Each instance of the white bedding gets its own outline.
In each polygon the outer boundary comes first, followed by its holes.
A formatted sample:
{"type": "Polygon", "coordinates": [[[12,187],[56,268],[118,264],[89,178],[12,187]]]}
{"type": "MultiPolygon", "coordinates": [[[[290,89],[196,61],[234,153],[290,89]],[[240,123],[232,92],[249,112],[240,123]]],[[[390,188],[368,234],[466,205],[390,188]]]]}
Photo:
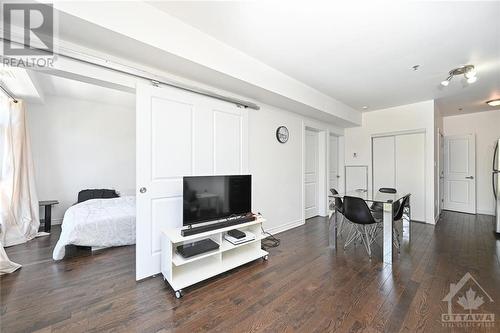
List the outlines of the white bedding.
{"type": "Polygon", "coordinates": [[[135,244],[136,234],[136,205],[134,196],[126,196],[122,197],[109,199],[92,199],[75,205],[69,208],[65,213],[62,225],[62,229],[60,237],[53,251],[53,260],[60,260],[64,258],[65,254],[65,246],[70,244],[82,246],[103,247],[119,246],[135,244]]]}

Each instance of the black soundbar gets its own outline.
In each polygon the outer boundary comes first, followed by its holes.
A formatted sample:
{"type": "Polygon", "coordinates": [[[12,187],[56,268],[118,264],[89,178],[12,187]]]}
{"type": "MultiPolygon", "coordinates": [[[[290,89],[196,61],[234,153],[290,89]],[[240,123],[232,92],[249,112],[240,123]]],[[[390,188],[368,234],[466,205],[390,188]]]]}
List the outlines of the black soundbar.
{"type": "Polygon", "coordinates": [[[246,216],[244,217],[230,219],[225,221],[207,225],[191,228],[181,230],[181,236],[188,236],[209,231],[223,228],[253,221],[257,218],[254,216],[246,216]]]}

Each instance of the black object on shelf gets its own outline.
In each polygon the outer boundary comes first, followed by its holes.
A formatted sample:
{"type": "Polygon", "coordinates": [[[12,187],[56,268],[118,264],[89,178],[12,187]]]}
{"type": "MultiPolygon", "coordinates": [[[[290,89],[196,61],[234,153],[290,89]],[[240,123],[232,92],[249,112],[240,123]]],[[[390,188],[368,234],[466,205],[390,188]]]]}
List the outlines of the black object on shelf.
{"type": "Polygon", "coordinates": [[[181,236],[187,236],[205,232],[232,226],[253,221],[256,219],[252,214],[251,216],[247,216],[229,219],[225,221],[193,228],[190,228],[181,230],[181,236]]]}
{"type": "Polygon", "coordinates": [[[192,243],[181,245],[177,247],[177,251],[182,257],[187,258],[197,255],[215,250],[219,248],[219,244],[211,239],[202,239],[204,240],[197,241],[192,243]]]}
{"type": "Polygon", "coordinates": [[[247,236],[246,235],[246,234],[240,230],[234,229],[227,232],[228,235],[237,239],[241,239],[247,236]]]}

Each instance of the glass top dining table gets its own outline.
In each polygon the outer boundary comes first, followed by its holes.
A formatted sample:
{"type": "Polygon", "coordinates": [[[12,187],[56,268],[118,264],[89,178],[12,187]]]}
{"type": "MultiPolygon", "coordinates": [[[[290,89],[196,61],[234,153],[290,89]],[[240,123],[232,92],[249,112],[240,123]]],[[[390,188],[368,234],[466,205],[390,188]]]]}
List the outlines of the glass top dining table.
{"type": "Polygon", "coordinates": [[[334,195],[329,194],[328,198],[343,198],[344,196],[348,196],[357,197],[369,202],[388,203],[399,201],[405,197],[410,195],[410,193],[404,192],[388,193],[384,193],[379,191],[373,192],[374,191],[360,190],[351,191],[334,195]]]}
{"type": "Polygon", "coordinates": [[[329,244],[331,248],[336,249],[337,247],[337,215],[342,213],[338,212],[334,204],[334,199],[338,198],[342,199],[347,196],[356,197],[360,198],[369,203],[381,203],[383,206],[383,238],[381,248],[382,246],[382,259],[384,263],[392,264],[393,258],[393,227],[394,223],[393,206],[394,203],[402,200],[403,198],[408,197],[407,205],[408,205],[407,219],[403,219],[403,233],[406,229],[406,240],[410,241],[411,237],[411,233],[410,198],[411,194],[406,192],[386,193],[378,191],[373,192],[365,190],[356,190],[332,195],[331,193],[328,197],[332,204],[333,210],[329,220],[329,244]]]}

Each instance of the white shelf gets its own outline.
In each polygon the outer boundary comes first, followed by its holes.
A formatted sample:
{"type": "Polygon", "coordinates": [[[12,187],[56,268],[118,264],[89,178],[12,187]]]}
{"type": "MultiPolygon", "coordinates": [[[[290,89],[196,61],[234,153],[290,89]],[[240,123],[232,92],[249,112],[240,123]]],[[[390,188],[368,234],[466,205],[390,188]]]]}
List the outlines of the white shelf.
{"type": "Polygon", "coordinates": [[[257,220],[238,225],[214,230],[199,234],[183,237],[181,234],[181,228],[162,230],[161,245],[161,267],[163,276],[170,284],[172,288],[176,291],[240,266],[249,262],[260,258],[267,257],[268,252],[262,250],[260,242],[265,236],[261,234],[261,223],[265,220],[259,217],[257,220]],[[176,248],[179,244],[192,242],[194,240],[210,238],[220,244],[219,249],[193,257],[185,258],[176,252],[176,248]],[[248,231],[256,235],[256,239],[240,244],[235,245],[224,239],[224,233],[228,231],[236,228],[243,231],[248,231]]]}
{"type": "Polygon", "coordinates": [[[180,243],[188,241],[195,240],[199,238],[206,238],[212,235],[222,233],[231,230],[236,229],[240,229],[259,224],[259,225],[266,221],[260,217],[255,220],[250,222],[235,225],[219,229],[212,230],[202,233],[192,235],[188,236],[182,236],[181,233],[182,228],[167,229],[163,229],[161,232],[165,234],[169,238],[172,243],[180,243]]]}
{"type": "Polygon", "coordinates": [[[175,266],[179,266],[209,257],[227,251],[243,246],[251,244],[256,242],[260,242],[264,237],[257,235],[256,239],[239,244],[233,244],[226,240],[223,240],[221,245],[220,245],[219,249],[215,250],[195,256],[187,258],[181,257],[183,256],[176,252],[173,254],[172,261],[175,266]]]}
{"type": "Polygon", "coordinates": [[[174,253],[172,260],[172,261],[175,266],[179,266],[199,260],[221,253],[220,249],[216,249],[218,250],[215,250],[198,255],[192,257],[186,258],[182,257],[179,253],[174,253]]]}
{"type": "Polygon", "coordinates": [[[252,251],[246,251],[237,255],[231,256],[225,259],[219,260],[219,258],[215,256],[211,256],[192,264],[179,267],[177,272],[174,273],[175,277],[172,283],[170,283],[174,290],[179,290],[225,272],[252,261],[262,258],[268,254],[266,251],[259,249],[252,251]]]}
{"type": "Polygon", "coordinates": [[[261,237],[258,235],[257,234],[256,239],[239,244],[233,244],[226,240],[223,241],[221,247],[220,246],[221,252],[223,252],[237,248],[243,246],[251,244],[262,240],[263,237],[261,237]]]}

